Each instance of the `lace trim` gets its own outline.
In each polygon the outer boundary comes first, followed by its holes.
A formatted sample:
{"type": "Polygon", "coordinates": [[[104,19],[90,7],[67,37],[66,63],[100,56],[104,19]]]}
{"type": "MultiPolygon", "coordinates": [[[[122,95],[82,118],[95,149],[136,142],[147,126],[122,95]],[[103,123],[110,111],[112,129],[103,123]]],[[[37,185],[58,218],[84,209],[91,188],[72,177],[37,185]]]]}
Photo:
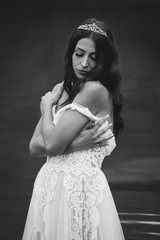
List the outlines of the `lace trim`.
{"type": "Polygon", "coordinates": [[[45,221],[45,207],[53,197],[54,193],[54,189],[57,182],[58,176],[56,172],[52,169],[46,167],[46,165],[44,165],[39,172],[35,183],[34,190],[36,194],[36,199],[34,203],[33,202],[34,214],[34,220],[35,218],[34,225],[34,232],[40,232],[44,239],[46,230],[45,221]]]}
{"type": "MultiPolygon", "coordinates": [[[[55,118],[54,120],[54,124],[58,123],[58,122],[60,118],[64,113],[67,109],[70,109],[78,111],[78,112],[87,117],[92,121],[94,122],[100,119],[100,118],[92,114],[90,110],[88,108],[84,107],[83,106],[79,104],[74,102],[74,103],[69,104],[63,107],[55,113],[55,107],[53,108],[54,118],[55,118]]],[[[107,120],[106,123],[107,124],[108,124],[107,120]]]]}
{"type": "Polygon", "coordinates": [[[92,236],[96,236],[97,226],[98,226],[99,218],[98,212],[96,206],[102,201],[103,195],[102,190],[105,185],[103,172],[98,168],[93,167],[88,168],[88,167],[83,168],[81,167],[77,168],[73,166],[69,168],[64,166],[61,168],[61,164],[57,164],[51,161],[49,161],[42,167],[36,179],[34,189],[36,195],[36,199],[33,204],[34,212],[34,231],[39,232],[45,239],[46,231],[45,209],[48,204],[53,198],[55,189],[55,185],[57,184],[59,172],[64,171],[65,175],[63,179],[64,185],[68,191],[69,211],[70,215],[71,233],[73,237],[72,240],[78,240],[80,236],[83,236],[85,240],[90,239],[88,240],[97,239],[92,236]],[[88,238],[84,236],[91,236],[88,238]]]}
{"type": "Polygon", "coordinates": [[[97,209],[96,206],[101,202],[103,198],[103,194],[102,189],[103,189],[105,185],[103,177],[97,173],[90,178],[87,174],[84,174],[84,173],[77,177],[71,173],[71,174],[66,175],[64,178],[64,184],[66,187],[68,191],[69,211],[69,216],[71,227],[70,231],[71,233],[71,240],[82,240],[80,239],[89,240],[97,240],[97,229],[99,222],[99,214],[97,209]]]}

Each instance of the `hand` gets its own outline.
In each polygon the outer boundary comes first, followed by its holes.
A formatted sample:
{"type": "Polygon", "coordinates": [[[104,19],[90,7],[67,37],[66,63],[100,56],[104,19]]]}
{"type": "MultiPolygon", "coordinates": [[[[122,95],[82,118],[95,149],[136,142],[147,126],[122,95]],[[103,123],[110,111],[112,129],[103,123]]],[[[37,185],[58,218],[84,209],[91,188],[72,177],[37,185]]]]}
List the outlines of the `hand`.
{"type": "Polygon", "coordinates": [[[56,90],[55,87],[52,91],[53,95],[54,93],[54,99],[55,97],[54,102],[55,100],[54,104],[57,104],[62,95],[64,88],[63,87],[63,83],[63,82],[56,85],[56,90]]]}
{"type": "Polygon", "coordinates": [[[54,106],[54,94],[51,93],[53,92],[48,92],[43,96],[41,98],[40,108],[42,113],[47,107],[51,108],[52,106],[53,104],[54,106]]]}
{"type": "Polygon", "coordinates": [[[87,130],[86,128],[79,133],[79,134],[72,142],[66,150],[70,151],[74,151],[83,150],[95,147],[99,147],[106,146],[108,142],[108,140],[114,136],[113,134],[109,137],[107,138],[105,135],[106,132],[111,128],[112,124],[109,124],[105,127],[101,128],[101,127],[105,122],[106,121],[108,116],[106,116],[98,121],[93,127],[93,124],[90,122],[87,126],[87,130]]]}
{"type": "Polygon", "coordinates": [[[50,108],[58,102],[62,94],[63,90],[63,82],[59,84],[58,87],[57,91],[55,93],[51,92],[47,92],[44,96],[41,97],[41,100],[40,107],[42,113],[43,111],[46,107],[50,107],[50,108]]]}

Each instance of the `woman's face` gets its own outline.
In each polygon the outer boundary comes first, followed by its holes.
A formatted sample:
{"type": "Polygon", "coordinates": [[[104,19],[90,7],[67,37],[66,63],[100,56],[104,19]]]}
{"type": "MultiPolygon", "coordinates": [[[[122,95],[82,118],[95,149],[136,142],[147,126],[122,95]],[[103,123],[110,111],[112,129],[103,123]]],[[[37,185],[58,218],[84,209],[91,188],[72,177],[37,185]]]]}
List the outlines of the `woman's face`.
{"type": "Polygon", "coordinates": [[[74,52],[72,56],[72,65],[74,72],[78,79],[85,79],[93,69],[95,69],[97,65],[97,61],[96,50],[95,44],[93,40],[89,38],[83,38],[78,41],[74,52]]]}

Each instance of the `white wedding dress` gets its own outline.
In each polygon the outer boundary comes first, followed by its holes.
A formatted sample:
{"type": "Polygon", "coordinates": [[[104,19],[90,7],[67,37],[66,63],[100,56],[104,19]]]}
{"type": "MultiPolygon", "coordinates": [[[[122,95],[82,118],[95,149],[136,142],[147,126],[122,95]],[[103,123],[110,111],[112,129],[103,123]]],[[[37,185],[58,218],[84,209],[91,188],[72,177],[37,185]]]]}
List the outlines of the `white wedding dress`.
{"type": "MultiPolygon", "coordinates": [[[[104,174],[101,170],[102,163],[105,156],[109,155],[116,146],[114,137],[109,140],[109,141],[107,146],[94,148],[83,151],[75,152],[58,156],[48,157],[46,162],[40,170],[34,183],[34,187],[29,209],[23,236],[23,240],[124,240],[124,236],[116,208],[112,196],[111,192],[104,174]]],[[[56,114],[53,107],[54,123],[56,125],[66,110],[71,109],[79,112],[87,117],[94,122],[100,119],[95,116],[88,109],[77,104],[73,103],[62,107],[56,114]]],[[[111,137],[112,133],[110,129],[106,134],[111,137]]],[[[105,124],[108,124],[107,120],[105,124]]]]}

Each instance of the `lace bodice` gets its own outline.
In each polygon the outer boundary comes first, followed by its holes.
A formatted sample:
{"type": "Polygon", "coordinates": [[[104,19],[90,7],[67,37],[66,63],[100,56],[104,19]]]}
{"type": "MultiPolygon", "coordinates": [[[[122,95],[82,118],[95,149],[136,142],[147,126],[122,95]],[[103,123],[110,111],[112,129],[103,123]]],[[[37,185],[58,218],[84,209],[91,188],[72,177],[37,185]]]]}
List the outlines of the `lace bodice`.
{"type": "MultiPolygon", "coordinates": [[[[33,204],[34,212],[34,229],[35,233],[39,232],[42,240],[48,239],[48,218],[46,217],[49,212],[48,209],[52,202],[55,204],[56,199],[55,195],[58,194],[57,189],[59,185],[60,189],[60,196],[63,196],[63,192],[67,190],[67,199],[64,199],[67,203],[69,215],[66,219],[69,219],[70,233],[70,240],[97,240],[97,229],[99,222],[99,213],[97,207],[103,200],[103,190],[106,184],[105,176],[101,170],[101,167],[104,157],[108,155],[112,152],[116,145],[114,137],[108,141],[108,145],[105,147],[99,147],[93,148],[83,151],[74,152],[69,154],[64,154],[59,156],[47,157],[47,162],[42,167],[37,176],[34,189],[35,189],[36,197],[33,204]]],[[[53,108],[54,124],[57,124],[67,109],[72,109],[86,116],[95,123],[99,118],[93,115],[88,108],[85,108],[77,104],[73,103],[65,106],[55,113],[55,108],[53,108]]],[[[111,130],[108,130],[106,134],[109,138],[112,134],[111,130]]],[[[104,125],[108,124],[107,120],[104,125]]]]}
{"type": "MultiPolygon", "coordinates": [[[[101,168],[101,167],[104,157],[110,155],[116,145],[114,136],[110,140],[108,140],[108,144],[104,147],[100,147],[92,148],[87,150],[75,152],[54,157],[49,157],[48,156],[47,161],[52,161],[52,159],[56,165],[57,163],[57,167],[59,167],[69,171],[70,167],[75,167],[79,170],[79,167],[96,167],[101,168]]],[[[92,114],[89,109],[82,106],[76,103],[72,103],[63,107],[55,113],[55,106],[53,109],[53,114],[54,120],[53,122],[56,126],[66,110],[71,109],[75,111],[77,111],[82,114],[89,118],[92,122],[96,123],[100,118],[92,114]]],[[[111,130],[109,129],[105,134],[108,138],[113,135],[111,130]]],[[[100,127],[102,128],[107,125],[108,125],[108,121],[107,121],[100,127]]]]}

